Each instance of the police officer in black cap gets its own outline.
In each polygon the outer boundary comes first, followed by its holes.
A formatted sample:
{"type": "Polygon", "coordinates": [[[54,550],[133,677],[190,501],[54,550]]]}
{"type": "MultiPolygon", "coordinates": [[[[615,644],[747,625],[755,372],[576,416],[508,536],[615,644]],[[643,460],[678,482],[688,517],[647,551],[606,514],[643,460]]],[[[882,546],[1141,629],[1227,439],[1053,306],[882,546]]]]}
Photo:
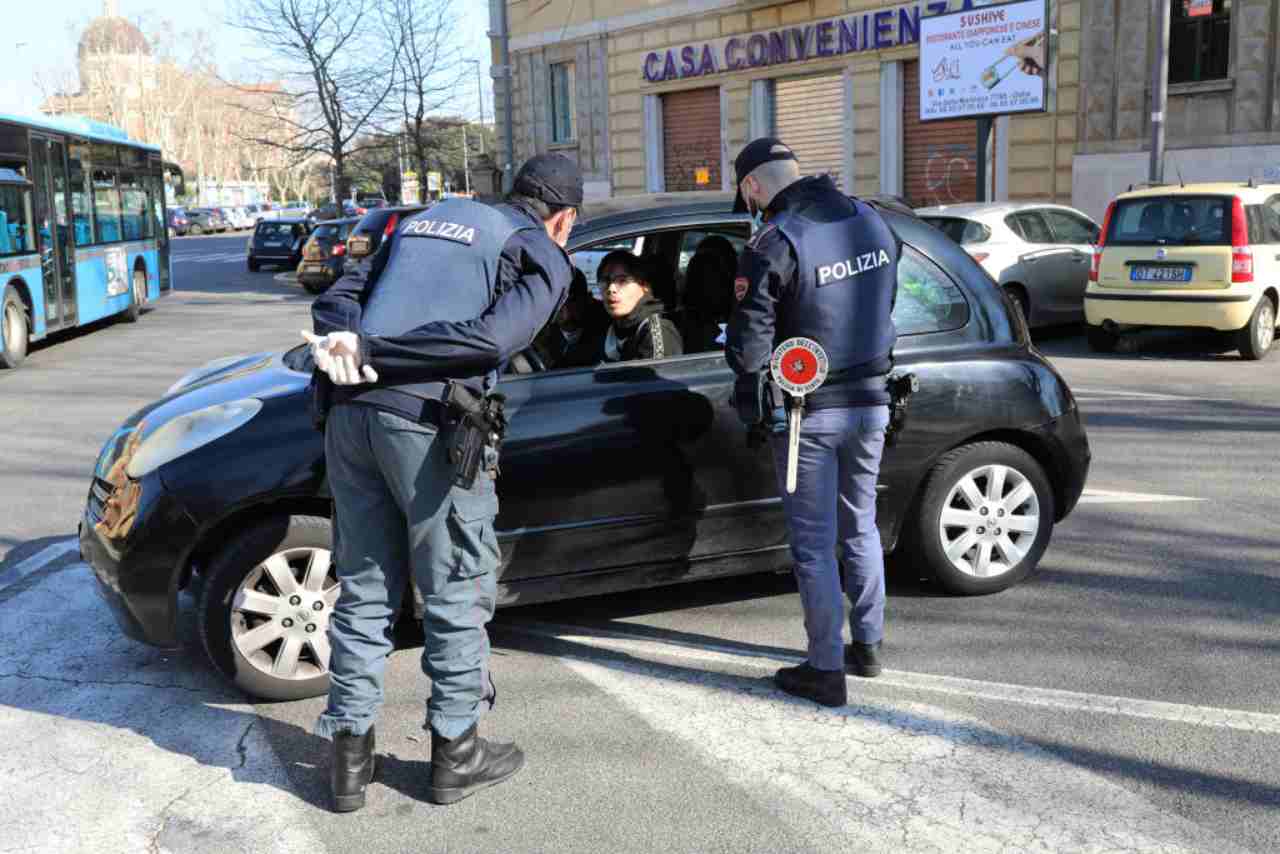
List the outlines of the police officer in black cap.
{"type": "Polygon", "coordinates": [[[883,633],[884,563],[875,517],[876,482],[889,419],[890,396],[885,385],[896,335],[892,318],[900,244],[878,213],[869,206],[840,192],[829,177],[802,177],[794,152],[778,139],[762,138],[749,143],[735,160],[738,211],[750,210],[759,227],[742,253],[735,282],[736,307],[727,326],[726,358],[739,377],[735,393],[741,417],[753,431],[768,423],[779,479],[787,465],[787,435],[776,388],[771,396],[767,380],[773,348],[793,336],[813,339],[827,352],[830,372],[824,386],[807,396],[801,430],[796,493],[782,493],[808,639],[807,662],[779,670],[774,678],[783,691],[833,706],[847,703],[846,671],[866,678],[880,674],[879,648],[883,633]],[[838,545],[844,568],[853,644],[843,649],[844,610],[835,551],[838,545]]]}
{"type": "Polygon", "coordinates": [[[555,317],[565,299],[573,272],[564,248],[584,197],[578,167],[560,155],[540,155],[524,164],[506,204],[494,207],[463,199],[446,200],[402,222],[368,264],[342,278],[313,304],[314,335],[308,334],[325,398],[325,443],[328,478],[334,500],[334,558],[341,588],[330,622],[330,695],[315,732],[333,740],[331,784],[335,811],[362,808],[374,765],[374,721],[382,702],[385,661],[392,649],[389,629],[412,577],[425,599],[423,669],[432,682],[425,727],[431,732],[432,763],[429,799],[449,804],[514,775],[524,762],[517,746],[490,742],[477,734],[481,703],[496,697],[488,669],[489,644],[485,626],[493,615],[500,553],[492,523],[497,513],[497,445],[502,425],[492,393],[499,369],[555,317]],[[484,459],[470,483],[463,461],[484,459]]]}

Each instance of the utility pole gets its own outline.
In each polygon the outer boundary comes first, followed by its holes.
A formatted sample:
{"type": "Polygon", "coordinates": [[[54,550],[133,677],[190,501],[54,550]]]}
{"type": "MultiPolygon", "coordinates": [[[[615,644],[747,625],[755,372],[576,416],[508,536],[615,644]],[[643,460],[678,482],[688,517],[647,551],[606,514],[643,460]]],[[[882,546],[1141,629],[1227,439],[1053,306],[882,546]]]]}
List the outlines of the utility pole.
{"type": "Polygon", "coordinates": [[[461,123],[460,127],[462,131],[462,144],[464,164],[464,172],[465,192],[470,196],[469,165],[468,146],[466,130],[466,123],[461,123]]]}
{"type": "Polygon", "coordinates": [[[1157,27],[1156,54],[1152,72],[1151,97],[1151,122],[1152,134],[1149,177],[1151,183],[1162,183],[1164,179],[1164,159],[1166,135],[1165,124],[1168,96],[1168,61],[1170,34],[1170,18],[1171,4],[1166,0],[1151,0],[1157,27]]]}
{"type": "Polygon", "coordinates": [[[480,60],[464,60],[464,62],[475,64],[477,83],[478,105],[481,129],[480,138],[480,154],[485,154],[484,139],[484,134],[483,132],[485,123],[484,116],[483,91],[480,64],[480,60]]]}

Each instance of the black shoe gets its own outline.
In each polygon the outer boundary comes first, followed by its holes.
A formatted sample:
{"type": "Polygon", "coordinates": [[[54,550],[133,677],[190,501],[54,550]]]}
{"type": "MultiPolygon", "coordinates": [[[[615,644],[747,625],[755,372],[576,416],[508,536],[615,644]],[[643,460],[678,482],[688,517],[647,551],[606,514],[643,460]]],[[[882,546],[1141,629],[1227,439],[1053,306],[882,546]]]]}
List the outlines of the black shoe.
{"type": "Polygon", "coordinates": [[[461,800],[479,790],[498,783],[512,776],[524,765],[524,753],[515,744],[491,742],[478,736],[478,725],[474,723],[471,728],[455,739],[447,740],[432,731],[432,774],[429,800],[436,804],[450,804],[461,800]]]}
{"type": "Polygon", "coordinates": [[[779,669],[775,675],[775,683],[786,693],[813,701],[826,706],[835,707],[847,705],[847,686],[843,670],[820,670],[806,663],[797,666],[779,669]]]}
{"type": "Polygon", "coordinates": [[[333,807],[336,812],[347,812],[361,809],[365,804],[365,789],[374,776],[375,764],[375,730],[371,727],[364,735],[354,735],[345,731],[334,734],[332,741],[331,788],[333,807]]]}
{"type": "Polygon", "coordinates": [[[848,674],[868,678],[878,677],[882,671],[880,656],[881,642],[876,642],[872,644],[865,644],[854,642],[845,648],[845,669],[848,674]]]}

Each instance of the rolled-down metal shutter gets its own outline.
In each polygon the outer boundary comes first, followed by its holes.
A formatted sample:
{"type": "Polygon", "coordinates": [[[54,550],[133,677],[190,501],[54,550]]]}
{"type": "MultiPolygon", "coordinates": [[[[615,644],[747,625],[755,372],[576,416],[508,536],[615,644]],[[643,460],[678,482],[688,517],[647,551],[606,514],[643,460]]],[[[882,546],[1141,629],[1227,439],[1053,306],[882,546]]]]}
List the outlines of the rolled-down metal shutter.
{"type": "Polygon", "coordinates": [[[807,175],[829,174],[842,186],[844,91],[843,77],[837,74],[776,80],[774,91],[776,136],[793,149],[800,162],[802,172],[807,175]]]}
{"type": "Polygon", "coordinates": [[[663,117],[665,190],[670,191],[703,190],[721,190],[721,174],[720,95],[718,86],[662,95],[663,117]]]}
{"type": "Polygon", "coordinates": [[[904,191],[908,202],[915,207],[977,201],[977,121],[972,119],[920,122],[919,62],[904,62],[904,114],[903,123],[904,191]]]}

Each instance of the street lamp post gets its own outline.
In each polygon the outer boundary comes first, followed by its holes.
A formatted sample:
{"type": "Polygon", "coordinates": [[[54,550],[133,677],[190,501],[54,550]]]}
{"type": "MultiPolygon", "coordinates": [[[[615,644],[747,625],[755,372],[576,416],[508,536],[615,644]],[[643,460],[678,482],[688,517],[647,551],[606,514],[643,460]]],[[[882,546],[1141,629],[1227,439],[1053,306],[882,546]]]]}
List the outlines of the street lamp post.
{"type": "Polygon", "coordinates": [[[482,80],[480,66],[480,60],[464,60],[464,62],[475,65],[477,81],[478,107],[479,111],[481,129],[480,138],[480,154],[485,154],[483,128],[484,130],[484,113],[482,80]]]}

